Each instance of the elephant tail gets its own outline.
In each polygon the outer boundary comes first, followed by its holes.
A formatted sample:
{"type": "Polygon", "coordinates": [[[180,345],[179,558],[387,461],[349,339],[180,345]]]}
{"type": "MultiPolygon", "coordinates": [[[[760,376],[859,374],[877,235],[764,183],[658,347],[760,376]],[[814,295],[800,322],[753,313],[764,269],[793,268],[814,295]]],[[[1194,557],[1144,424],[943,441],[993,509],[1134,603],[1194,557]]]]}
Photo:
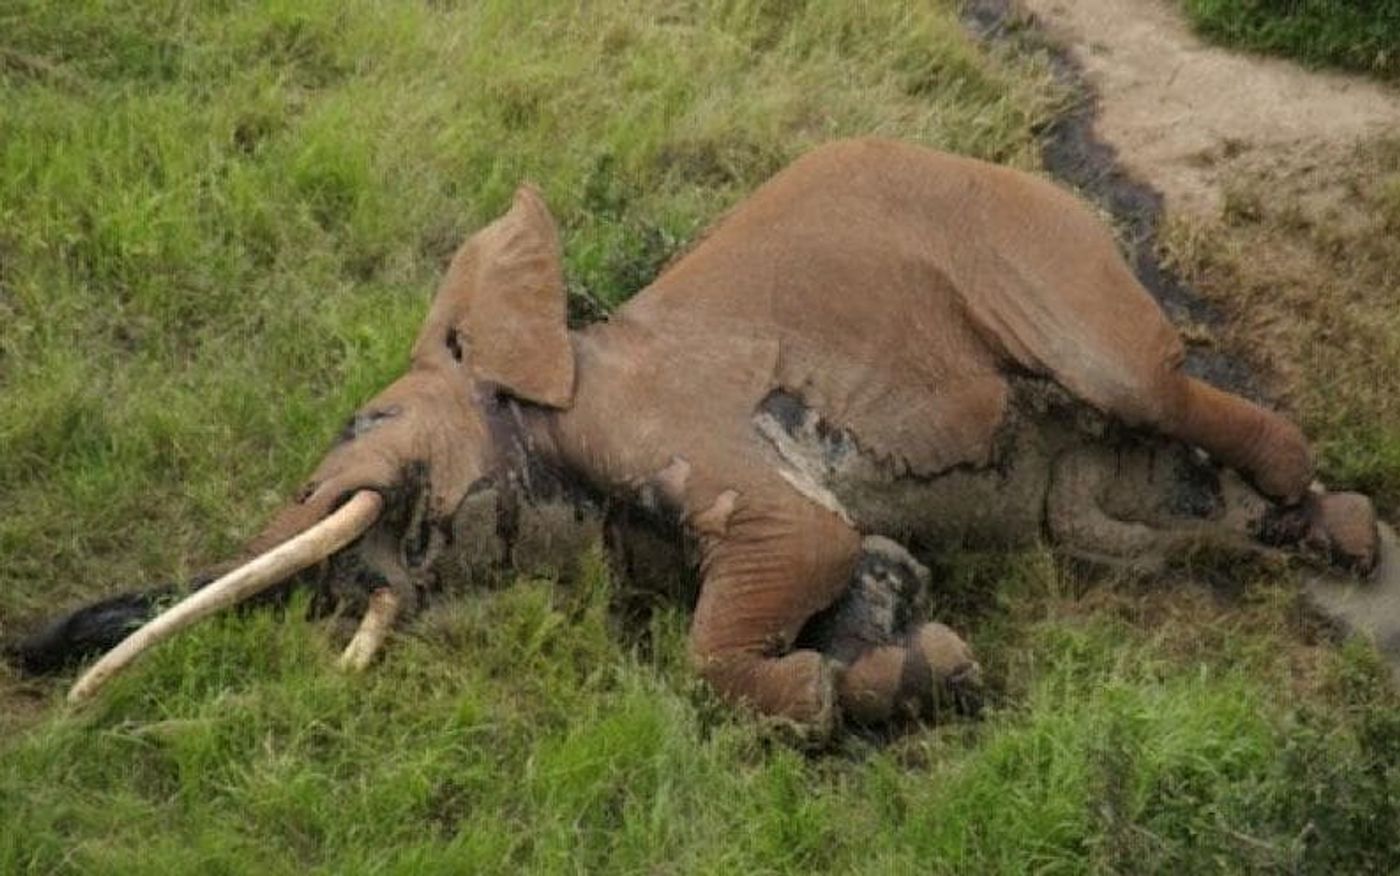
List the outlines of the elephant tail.
{"type": "Polygon", "coordinates": [[[162,605],[180,591],[175,585],[164,585],[141,591],[131,591],[111,596],[81,607],[46,624],[28,636],[3,648],[5,658],[26,674],[39,675],[57,672],[114,647],[130,633],[155,616],[162,605]]]}

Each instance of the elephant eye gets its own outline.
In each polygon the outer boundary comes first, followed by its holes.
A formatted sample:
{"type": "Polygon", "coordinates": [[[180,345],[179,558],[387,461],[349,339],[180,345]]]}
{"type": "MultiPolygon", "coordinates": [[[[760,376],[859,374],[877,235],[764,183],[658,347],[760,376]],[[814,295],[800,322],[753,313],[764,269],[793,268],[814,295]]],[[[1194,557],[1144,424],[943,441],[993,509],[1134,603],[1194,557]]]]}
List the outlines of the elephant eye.
{"type": "Polygon", "coordinates": [[[445,343],[454,360],[459,363],[463,362],[464,354],[460,335],[457,328],[453,327],[448,329],[445,340],[445,343]]]}
{"type": "Polygon", "coordinates": [[[402,413],[402,408],[396,404],[380,409],[358,412],[350,418],[337,437],[336,444],[342,444],[355,440],[385,422],[398,416],[402,413]]]}
{"type": "Polygon", "coordinates": [[[498,384],[491,381],[480,381],[477,385],[478,398],[483,410],[489,415],[499,413],[505,408],[508,397],[506,390],[498,384]]]}

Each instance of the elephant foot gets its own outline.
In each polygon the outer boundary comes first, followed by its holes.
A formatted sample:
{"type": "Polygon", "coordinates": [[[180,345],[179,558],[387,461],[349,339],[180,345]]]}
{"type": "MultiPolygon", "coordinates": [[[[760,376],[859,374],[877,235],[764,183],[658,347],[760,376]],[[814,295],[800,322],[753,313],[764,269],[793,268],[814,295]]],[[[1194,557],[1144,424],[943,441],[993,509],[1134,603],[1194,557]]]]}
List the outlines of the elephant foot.
{"type": "Polygon", "coordinates": [[[911,632],[902,644],[869,648],[852,660],[840,676],[837,685],[838,698],[845,716],[855,723],[869,725],[884,723],[896,718],[935,719],[951,714],[976,714],[981,704],[981,670],[965,641],[944,624],[930,622],[911,632]]]}
{"type": "Polygon", "coordinates": [[[922,659],[932,681],[928,706],[930,714],[936,716],[951,710],[955,713],[974,715],[980,711],[982,703],[982,673],[970,647],[957,633],[941,623],[931,622],[925,624],[911,637],[910,650],[922,659]]]}
{"type": "Polygon", "coordinates": [[[1304,547],[1320,552],[1332,565],[1364,575],[1376,567],[1380,545],[1376,514],[1371,501],[1364,495],[1348,492],[1323,492],[1309,497],[1304,506],[1309,528],[1304,540],[1304,547]]]}
{"type": "Polygon", "coordinates": [[[1364,577],[1323,572],[1316,572],[1305,577],[1305,598],[1312,608],[1333,624],[1344,634],[1361,636],[1374,644],[1389,666],[1396,683],[1400,686],[1400,540],[1388,526],[1381,524],[1377,527],[1378,550],[1374,569],[1364,577]]]}
{"type": "Polygon", "coordinates": [[[843,717],[838,701],[838,688],[837,679],[839,668],[826,659],[821,659],[809,684],[785,703],[781,712],[758,710],[759,723],[765,732],[786,745],[807,750],[818,750],[826,747],[837,734],[843,717]]]}

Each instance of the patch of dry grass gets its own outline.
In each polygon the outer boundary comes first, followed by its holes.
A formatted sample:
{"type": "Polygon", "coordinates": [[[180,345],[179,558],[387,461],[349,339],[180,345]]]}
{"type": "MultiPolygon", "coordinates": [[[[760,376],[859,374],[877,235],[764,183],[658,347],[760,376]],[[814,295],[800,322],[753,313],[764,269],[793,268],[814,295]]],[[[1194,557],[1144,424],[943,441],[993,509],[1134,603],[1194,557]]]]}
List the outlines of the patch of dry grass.
{"type": "Polygon", "coordinates": [[[1400,510],[1400,139],[1383,139],[1360,145],[1349,155],[1322,154],[1314,164],[1282,179],[1264,168],[1239,176],[1228,191],[1222,216],[1215,222],[1174,221],[1167,236],[1168,255],[1229,317],[1224,343],[1273,377],[1273,390],[1293,409],[1316,445],[1322,478],[1332,487],[1348,487],[1372,494],[1387,515],[1400,510]]]}

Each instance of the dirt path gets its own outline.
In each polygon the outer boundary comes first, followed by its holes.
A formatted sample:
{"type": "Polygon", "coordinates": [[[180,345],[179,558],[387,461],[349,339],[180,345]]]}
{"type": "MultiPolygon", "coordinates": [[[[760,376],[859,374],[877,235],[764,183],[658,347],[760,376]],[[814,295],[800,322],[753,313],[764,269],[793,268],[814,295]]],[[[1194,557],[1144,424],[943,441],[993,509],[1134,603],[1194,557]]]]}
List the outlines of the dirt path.
{"type": "Polygon", "coordinates": [[[1225,187],[1241,175],[1262,171],[1281,179],[1349,157],[1356,143],[1400,128],[1400,92],[1359,77],[1310,71],[1287,61],[1242,54],[1207,45],[1194,35],[1171,0],[1022,0],[1022,6],[1036,16],[1051,39],[1066,47],[1099,97],[1098,135],[1117,149],[1120,164],[1164,193],[1169,212],[1211,217],[1219,214],[1225,187]]]}

